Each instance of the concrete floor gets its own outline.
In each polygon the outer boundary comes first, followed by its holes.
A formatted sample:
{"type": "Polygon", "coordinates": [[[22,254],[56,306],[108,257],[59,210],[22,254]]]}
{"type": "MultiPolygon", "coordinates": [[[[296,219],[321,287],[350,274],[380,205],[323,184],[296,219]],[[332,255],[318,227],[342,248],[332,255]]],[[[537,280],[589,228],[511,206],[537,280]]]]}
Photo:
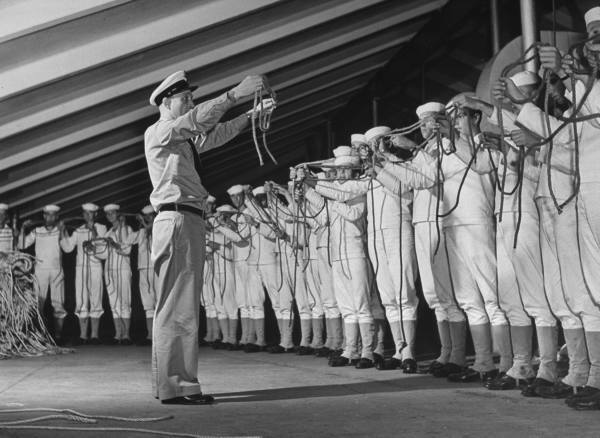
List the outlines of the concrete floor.
{"type": "MultiPolygon", "coordinates": [[[[517,391],[492,392],[476,384],[453,384],[424,375],[405,375],[398,371],[357,370],[349,367],[329,368],[325,359],[292,355],[250,354],[201,348],[199,370],[204,392],[216,395],[217,403],[211,406],[163,406],[150,395],[150,347],[84,346],[74,354],[0,361],[0,409],[45,407],[74,409],[88,414],[149,417],[173,414],[174,419],[158,423],[136,424],[107,421],[85,427],[134,427],[211,436],[318,437],[338,436],[351,437],[419,436],[452,437],[600,437],[600,411],[579,412],[566,407],[562,400],[524,399],[517,391]]],[[[10,431],[0,429],[0,437],[140,437],[149,435],[106,432],[10,431]]],[[[0,422],[39,416],[47,414],[0,414],[0,422]]],[[[42,424],[82,427],[81,425],[62,421],[50,421],[42,424]]]]}

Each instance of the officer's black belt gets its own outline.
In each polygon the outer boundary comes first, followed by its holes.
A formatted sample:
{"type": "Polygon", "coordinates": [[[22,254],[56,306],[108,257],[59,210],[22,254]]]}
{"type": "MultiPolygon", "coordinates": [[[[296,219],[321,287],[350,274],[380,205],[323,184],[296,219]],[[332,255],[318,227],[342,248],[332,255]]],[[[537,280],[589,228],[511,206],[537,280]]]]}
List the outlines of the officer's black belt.
{"type": "Polygon", "coordinates": [[[159,212],[170,211],[183,211],[191,213],[198,215],[204,219],[205,219],[205,211],[201,209],[197,208],[184,204],[171,203],[167,203],[160,206],[158,210],[159,212]]]}

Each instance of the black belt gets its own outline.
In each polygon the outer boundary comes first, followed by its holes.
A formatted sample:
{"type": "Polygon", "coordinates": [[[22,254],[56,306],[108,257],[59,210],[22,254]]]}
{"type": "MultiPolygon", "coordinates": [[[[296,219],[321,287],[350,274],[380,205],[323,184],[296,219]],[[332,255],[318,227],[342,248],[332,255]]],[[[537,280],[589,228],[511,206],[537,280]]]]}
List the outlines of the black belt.
{"type": "Polygon", "coordinates": [[[167,203],[160,206],[158,209],[159,212],[168,211],[184,211],[192,213],[198,215],[204,219],[205,217],[205,211],[201,209],[184,204],[171,203],[167,203]]]}

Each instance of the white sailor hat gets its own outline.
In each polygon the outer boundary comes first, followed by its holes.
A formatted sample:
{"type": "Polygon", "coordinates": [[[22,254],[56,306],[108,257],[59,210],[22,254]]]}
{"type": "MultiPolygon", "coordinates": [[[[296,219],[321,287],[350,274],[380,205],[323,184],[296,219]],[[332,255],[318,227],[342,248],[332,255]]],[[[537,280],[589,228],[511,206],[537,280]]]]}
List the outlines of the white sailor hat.
{"type": "Polygon", "coordinates": [[[104,206],[103,209],[106,212],[112,211],[116,211],[120,210],[120,206],[118,204],[114,204],[112,203],[104,206]]]}
{"type": "Polygon", "coordinates": [[[92,203],[86,203],[81,206],[82,208],[82,210],[87,211],[94,212],[98,210],[99,208],[98,206],[92,203]]]}
{"type": "Polygon", "coordinates": [[[235,208],[228,204],[224,204],[216,208],[216,211],[222,213],[237,213],[237,211],[235,208]]]}
{"type": "Polygon", "coordinates": [[[446,111],[451,111],[454,109],[456,101],[460,96],[477,97],[475,93],[476,92],[469,91],[467,92],[460,93],[453,97],[445,106],[446,111]]]}
{"type": "Polygon", "coordinates": [[[353,155],[350,155],[346,156],[340,156],[335,158],[334,166],[338,167],[355,167],[359,166],[360,162],[360,158],[357,156],[353,155]]]}
{"type": "Polygon", "coordinates": [[[185,71],[178,71],[165,78],[161,83],[152,93],[149,100],[151,105],[158,106],[162,103],[162,98],[169,97],[187,90],[192,91],[196,90],[198,86],[193,86],[189,84],[186,75],[185,71]]]}
{"type": "Polygon", "coordinates": [[[239,184],[231,186],[228,190],[227,188],[227,192],[230,196],[232,195],[236,195],[240,194],[244,191],[244,187],[241,185],[239,184]]]}
{"type": "Polygon", "coordinates": [[[142,214],[146,215],[151,214],[155,212],[154,208],[150,205],[146,205],[148,206],[143,207],[141,211],[142,213],[142,214]]]}
{"type": "Polygon", "coordinates": [[[8,209],[8,205],[4,203],[0,203],[0,211],[7,211],[8,209]]]}
{"type": "Polygon", "coordinates": [[[57,213],[60,211],[60,207],[56,205],[50,204],[43,207],[43,212],[52,213],[57,213]]]}
{"type": "Polygon", "coordinates": [[[206,200],[207,203],[214,203],[216,202],[216,198],[214,196],[210,195],[209,194],[206,200]]]}
{"type": "Polygon", "coordinates": [[[510,77],[511,81],[518,87],[530,85],[535,85],[540,82],[540,77],[535,73],[528,71],[522,71],[515,74],[510,77]]]}
{"type": "Polygon", "coordinates": [[[366,144],[368,143],[366,138],[364,134],[352,134],[351,137],[351,144],[357,143],[361,143],[366,144]]]}
{"type": "Polygon", "coordinates": [[[264,195],[265,193],[264,186],[258,186],[252,190],[253,195],[257,196],[258,195],[264,195]]]}
{"type": "Polygon", "coordinates": [[[585,13],[584,17],[586,25],[587,26],[589,26],[592,22],[599,21],[600,21],[600,7],[597,6],[590,9],[585,13]]]}
{"type": "Polygon", "coordinates": [[[437,102],[428,102],[421,105],[416,108],[416,114],[420,120],[425,114],[430,113],[437,113],[442,112],[446,109],[443,103],[437,102]]]}
{"type": "Polygon", "coordinates": [[[365,135],[367,141],[370,142],[378,138],[391,132],[391,128],[386,126],[376,126],[366,131],[364,135],[365,135]]]}
{"type": "Polygon", "coordinates": [[[351,147],[349,146],[339,146],[333,150],[333,154],[335,158],[343,156],[348,156],[352,155],[353,152],[351,147]]]}

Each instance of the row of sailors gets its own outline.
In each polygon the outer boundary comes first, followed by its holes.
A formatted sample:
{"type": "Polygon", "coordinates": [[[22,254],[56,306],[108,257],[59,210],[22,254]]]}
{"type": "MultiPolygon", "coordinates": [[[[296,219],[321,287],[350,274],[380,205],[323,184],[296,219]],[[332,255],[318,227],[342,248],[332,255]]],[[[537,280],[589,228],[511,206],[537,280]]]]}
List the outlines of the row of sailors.
{"type": "MultiPolygon", "coordinates": [[[[265,346],[262,307],[264,285],[280,322],[281,342],[272,352],[292,349],[288,320],[292,299],[299,307],[302,337],[300,349],[341,350],[329,357],[332,367],[355,363],[357,368],[399,368],[413,373],[417,299],[414,282],[418,270],[426,302],[435,311],[442,352],[429,369],[432,375],[459,382],[482,381],[488,389],[521,389],[525,397],[565,398],[569,407],[600,408],[600,242],[597,161],[593,159],[600,126],[592,117],[566,125],[560,118],[573,97],[560,80],[549,84],[552,115],[530,102],[502,108],[504,142],[480,131],[484,114],[492,125],[498,123],[497,108],[469,92],[459,95],[446,105],[433,101],[416,108],[424,143],[420,146],[382,126],[352,137],[352,147],[340,146],[334,150],[335,160],[323,164],[323,172],[314,176],[302,169],[292,172],[289,189],[269,183],[252,191],[238,184],[228,190],[234,206],[220,206],[209,220],[204,299],[209,317],[209,340],[217,339],[219,326],[226,343],[235,344],[236,306],[241,310],[242,341],[253,350],[265,346]],[[569,372],[560,380],[557,372],[558,322],[563,328],[569,359],[569,372]],[[384,359],[381,331],[384,314],[389,322],[396,349],[392,357],[384,359]],[[468,324],[475,349],[475,363],[466,368],[465,341],[468,324]],[[539,369],[535,372],[532,362],[534,328],[540,355],[539,369]],[[552,144],[541,142],[560,126],[552,144]],[[498,367],[493,362],[493,351],[501,355],[498,367]],[[328,327],[323,338],[323,315],[328,327]]],[[[522,72],[494,84],[494,97],[501,101],[509,94],[514,102],[532,100],[542,79],[533,73],[522,72]]],[[[583,107],[583,114],[600,114],[600,89],[594,84],[583,107]]],[[[578,80],[576,95],[587,95],[583,83],[578,80]]]]}
{"type": "Polygon", "coordinates": [[[75,276],[75,315],[79,318],[81,343],[99,344],[99,321],[104,311],[102,304],[103,284],[105,284],[114,321],[115,337],[113,341],[128,345],[132,343],[130,338],[131,304],[131,278],[130,253],[134,244],[138,247],[137,261],[140,294],[147,321],[148,337],[145,343],[151,342],[153,317],[156,299],[155,276],[150,256],[152,224],[155,214],[151,206],[144,207],[138,216],[141,227],[135,232],[125,221],[118,204],[109,204],[103,207],[110,228],[95,221],[100,207],[91,203],[82,204],[82,213],[84,224],[76,228],[69,234],[67,225],[59,219],[60,206],[48,205],[43,208],[44,224],[27,231],[33,223],[28,220],[23,222],[20,231],[8,226],[8,205],[0,203],[0,251],[6,252],[16,249],[22,250],[34,246],[36,259],[35,268],[39,309],[43,309],[49,292],[54,314],[54,326],[56,337],[60,340],[65,315],[64,300],[65,291],[62,252],[69,253],[77,249],[75,276]]]}

